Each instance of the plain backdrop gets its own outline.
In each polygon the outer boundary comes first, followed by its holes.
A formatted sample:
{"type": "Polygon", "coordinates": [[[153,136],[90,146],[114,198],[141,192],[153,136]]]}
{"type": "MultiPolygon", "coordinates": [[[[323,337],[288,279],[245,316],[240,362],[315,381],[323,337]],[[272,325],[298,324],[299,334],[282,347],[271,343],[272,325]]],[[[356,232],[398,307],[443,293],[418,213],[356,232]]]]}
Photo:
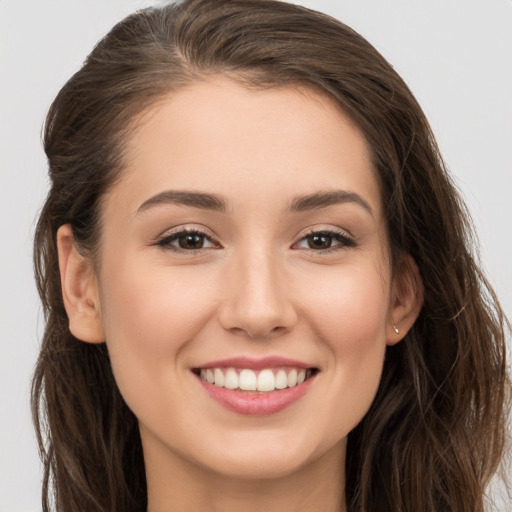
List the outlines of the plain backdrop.
{"type": "MultiPolygon", "coordinates": [[[[40,140],[41,129],[45,114],[58,90],[79,67],[97,40],[125,15],[154,2],[136,0],[0,0],[0,384],[0,512],[28,512],[40,510],[41,470],[29,410],[29,384],[42,329],[40,309],[33,281],[31,247],[35,220],[47,190],[46,163],[40,140]]],[[[361,33],[389,60],[409,85],[427,114],[449,167],[472,212],[481,243],[482,262],[510,318],[512,310],[512,70],[512,0],[306,0],[299,3],[334,15],[361,33]]],[[[505,498],[497,508],[502,512],[512,509],[505,498]]]]}

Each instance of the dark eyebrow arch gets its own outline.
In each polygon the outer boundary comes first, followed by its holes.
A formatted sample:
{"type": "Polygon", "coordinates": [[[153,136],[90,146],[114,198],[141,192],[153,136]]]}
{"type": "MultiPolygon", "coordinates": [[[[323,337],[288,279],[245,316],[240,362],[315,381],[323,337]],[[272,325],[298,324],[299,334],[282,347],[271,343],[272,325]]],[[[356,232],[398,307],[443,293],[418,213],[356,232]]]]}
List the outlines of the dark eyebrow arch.
{"type": "Polygon", "coordinates": [[[318,192],[303,196],[296,197],[292,202],[289,208],[290,212],[301,212],[324,208],[336,204],[351,203],[355,203],[361,206],[373,216],[373,211],[369,204],[359,195],[353,192],[342,190],[332,190],[334,191],[318,192]]]}
{"type": "Polygon", "coordinates": [[[170,204],[193,207],[196,208],[210,210],[223,213],[227,211],[227,204],[225,200],[214,194],[204,193],[189,191],[183,191],[169,190],[157,194],[144,201],[138,209],[137,214],[145,211],[152,207],[159,205],[170,204]]]}

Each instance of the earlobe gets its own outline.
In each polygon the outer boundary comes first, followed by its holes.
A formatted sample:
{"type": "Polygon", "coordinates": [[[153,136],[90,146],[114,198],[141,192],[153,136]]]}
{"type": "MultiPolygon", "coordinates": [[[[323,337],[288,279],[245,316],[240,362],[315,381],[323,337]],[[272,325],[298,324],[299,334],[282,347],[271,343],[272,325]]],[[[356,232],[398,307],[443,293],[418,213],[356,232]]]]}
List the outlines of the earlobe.
{"type": "Polygon", "coordinates": [[[60,227],[57,233],[57,245],[62,297],[69,320],[69,329],[76,338],[89,343],[99,343],[106,341],[100,311],[100,305],[96,275],[91,260],[80,253],[76,246],[71,226],[67,224],[60,227]]]}
{"type": "Polygon", "coordinates": [[[414,260],[410,255],[405,255],[397,267],[393,283],[392,300],[386,333],[387,345],[393,345],[402,340],[413,325],[421,309],[423,302],[424,288],[419,270],[414,260]]]}

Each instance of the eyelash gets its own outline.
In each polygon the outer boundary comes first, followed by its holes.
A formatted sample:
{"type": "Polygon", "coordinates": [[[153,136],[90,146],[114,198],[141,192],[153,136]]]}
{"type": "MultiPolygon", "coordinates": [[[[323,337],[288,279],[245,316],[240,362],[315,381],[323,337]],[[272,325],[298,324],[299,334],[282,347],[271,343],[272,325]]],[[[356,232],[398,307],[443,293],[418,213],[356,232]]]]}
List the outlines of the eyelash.
{"type": "MultiPolygon", "coordinates": [[[[166,235],[160,238],[153,244],[164,249],[179,253],[183,253],[196,254],[202,250],[212,247],[201,247],[197,249],[186,249],[181,247],[177,247],[171,244],[177,241],[182,237],[187,236],[199,236],[211,243],[214,248],[220,248],[219,244],[213,241],[211,237],[201,230],[195,229],[183,229],[166,235]]],[[[357,246],[356,241],[344,232],[331,230],[311,230],[302,237],[293,247],[313,236],[324,237],[328,237],[335,241],[340,242],[335,245],[324,249],[315,249],[308,247],[307,249],[319,254],[324,254],[348,248],[352,248],[357,246]]]]}
{"type": "Polygon", "coordinates": [[[327,254],[332,252],[349,248],[353,248],[357,246],[356,241],[346,233],[341,231],[327,230],[311,230],[303,236],[301,238],[294,246],[301,242],[306,240],[314,235],[320,237],[328,237],[335,241],[340,242],[335,245],[325,249],[312,249],[310,246],[308,249],[316,253],[327,254]]]}
{"type": "Polygon", "coordinates": [[[211,243],[215,248],[219,247],[211,238],[211,237],[204,232],[200,230],[196,229],[181,229],[181,230],[165,235],[158,239],[154,245],[161,247],[166,250],[170,250],[179,253],[188,253],[195,254],[206,248],[202,247],[197,249],[186,249],[179,247],[173,246],[172,242],[178,241],[181,237],[188,236],[192,236],[196,235],[202,237],[211,243]]]}

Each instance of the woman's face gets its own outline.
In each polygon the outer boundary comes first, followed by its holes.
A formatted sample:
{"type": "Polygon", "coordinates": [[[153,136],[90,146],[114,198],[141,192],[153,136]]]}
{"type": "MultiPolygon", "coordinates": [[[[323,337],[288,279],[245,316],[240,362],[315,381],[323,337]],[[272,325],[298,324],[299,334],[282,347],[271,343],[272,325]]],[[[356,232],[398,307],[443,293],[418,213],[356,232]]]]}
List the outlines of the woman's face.
{"type": "Polygon", "coordinates": [[[138,418],[147,464],[190,464],[217,474],[259,478],[288,474],[315,461],[343,459],[346,437],[369,409],[379,383],[386,345],[399,340],[392,327],[401,313],[393,293],[386,229],[378,184],[373,172],[368,148],[360,132],[328,99],[308,89],[294,88],[251,91],[225,79],[211,79],[173,93],[152,108],[128,143],[124,176],[105,197],[102,213],[101,247],[97,278],[101,319],[116,381],[126,402],[138,418]]]}

